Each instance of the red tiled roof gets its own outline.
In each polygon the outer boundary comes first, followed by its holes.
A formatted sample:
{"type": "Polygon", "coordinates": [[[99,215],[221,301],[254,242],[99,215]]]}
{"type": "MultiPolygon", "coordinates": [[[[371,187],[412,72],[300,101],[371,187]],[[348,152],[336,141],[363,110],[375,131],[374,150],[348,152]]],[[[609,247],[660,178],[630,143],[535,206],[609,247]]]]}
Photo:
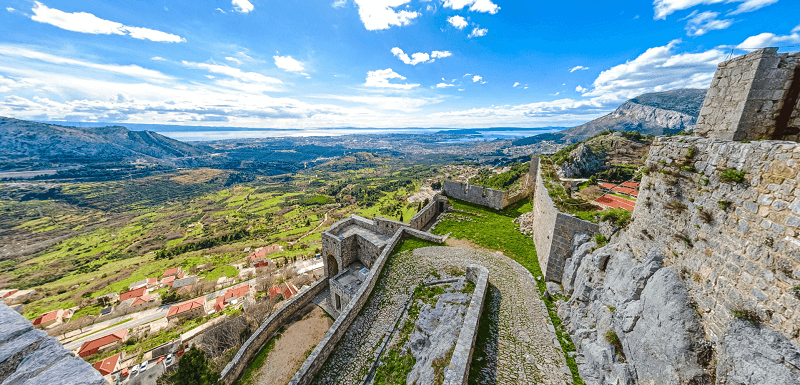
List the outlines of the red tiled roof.
{"type": "Polygon", "coordinates": [[[146,302],[149,301],[150,297],[151,297],[150,294],[145,294],[145,295],[138,297],[134,300],[130,306],[133,307],[146,302]]]}
{"type": "Polygon", "coordinates": [[[626,187],[615,187],[611,190],[625,194],[632,195],[637,194],[637,191],[633,189],[626,187]]]}
{"type": "Polygon", "coordinates": [[[198,307],[202,307],[205,302],[205,297],[200,297],[193,300],[185,302],[181,304],[171,306],[168,313],[168,317],[185,312],[198,307]]]}
{"type": "Polygon", "coordinates": [[[109,374],[115,371],[118,361],[119,361],[120,353],[119,353],[100,361],[97,362],[92,366],[104,376],[109,374]]]}
{"type": "Polygon", "coordinates": [[[183,273],[179,273],[177,276],[178,279],[180,279],[184,278],[184,274],[183,273]]]}
{"type": "Polygon", "coordinates": [[[52,321],[54,321],[58,319],[58,313],[63,309],[57,309],[43,314],[38,317],[33,321],[33,325],[37,326],[43,323],[48,323],[52,321]]]}
{"type": "Polygon", "coordinates": [[[121,294],[119,300],[120,302],[124,301],[128,299],[139,297],[145,294],[145,293],[147,289],[146,287],[140,287],[140,288],[129,291],[121,294]]]}
{"type": "Polygon", "coordinates": [[[620,185],[620,186],[627,187],[635,189],[638,189],[640,185],[638,182],[633,182],[629,181],[621,184],[620,185]]]}
{"type": "Polygon", "coordinates": [[[191,290],[193,286],[194,285],[188,285],[178,288],[177,293],[178,294],[182,294],[189,293],[191,290]]]}
{"type": "Polygon", "coordinates": [[[163,274],[163,276],[177,275],[178,271],[178,267],[174,267],[174,268],[167,269],[163,274]]]}
{"type": "Polygon", "coordinates": [[[612,189],[616,186],[614,184],[608,183],[599,183],[599,186],[606,189],[612,189]]]}
{"type": "Polygon", "coordinates": [[[626,199],[611,195],[605,195],[593,201],[593,203],[612,208],[622,208],[626,210],[632,211],[634,209],[636,202],[626,199]]]}
{"type": "Polygon", "coordinates": [[[14,294],[20,290],[16,289],[13,289],[9,291],[9,292],[2,296],[2,298],[5,298],[10,296],[14,294]]]}
{"type": "Polygon", "coordinates": [[[175,276],[169,276],[163,279],[162,278],[161,284],[167,284],[170,286],[171,286],[175,279],[175,276]]]}
{"type": "Polygon", "coordinates": [[[129,374],[129,369],[126,367],[127,368],[123,368],[120,372],[120,377],[127,377],[129,374]]]}
{"type": "Polygon", "coordinates": [[[79,350],[78,354],[82,357],[86,356],[89,351],[95,350],[112,343],[118,341],[124,340],[128,333],[128,329],[124,329],[94,340],[88,341],[83,344],[79,350]]]}
{"type": "Polygon", "coordinates": [[[147,278],[147,282],[148,284],[152,283],[156,283],[157,281],[157,279],[155,278],[147,278]]]}
{"type": "Polygon", "coordinates": [[[297,294],[297,289],[292,285],[288,285],[284,284],[283,293],[286,300],[290,299],[292,296],[297,294]]]}

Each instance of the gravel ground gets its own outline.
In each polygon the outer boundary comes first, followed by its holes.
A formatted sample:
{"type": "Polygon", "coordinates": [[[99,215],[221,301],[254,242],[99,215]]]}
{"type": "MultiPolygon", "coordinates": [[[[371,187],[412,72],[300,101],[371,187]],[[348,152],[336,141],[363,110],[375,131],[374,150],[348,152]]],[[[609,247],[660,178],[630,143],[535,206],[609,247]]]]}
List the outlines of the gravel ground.
{"type": "Polygon", "coordinates": [[[467,241],[448,240],[448,244],[461,247],[427,247],[400,254],[387,261],[383,274],[369,300],[321,369],[315,383],[322,384],[360,384],[370,368],[382,339],[392,330],[398,315],[413,292],[413,288],[425,279],[433,279],[431,272],[435,270],[446,276],[447,267],[453,266],[464,270],[468,264],[477,263],[489,269],[489,282],[495,289],[495,299],[499,298],[499,310],[496,304],[498,323],[497,336],[491,336],[489,345],[495,356],[489,353],[489,362],[477,382],[483,384],[567,384],[571,382],[566,365],[544,305],[539,298],[534,279],[526,269],[511,259],[499,253],[475,250],[467,241]]]}

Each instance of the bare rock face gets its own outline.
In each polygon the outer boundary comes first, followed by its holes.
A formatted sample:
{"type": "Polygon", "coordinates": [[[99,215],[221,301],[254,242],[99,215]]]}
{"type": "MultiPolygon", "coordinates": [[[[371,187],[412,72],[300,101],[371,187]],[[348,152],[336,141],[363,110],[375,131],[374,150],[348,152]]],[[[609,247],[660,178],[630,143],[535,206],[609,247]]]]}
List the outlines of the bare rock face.
{"type": "Polygon", "coordinates": [[[60,343],[42,331],[34,328],[28,320],[7,306],[0,304],[0,385],[35,384],[68,385],[100,385],[105,383],[104,379],[90,364],[79,358],[72,355],[62,347],[60,343]]]}
{"type": "Polygon", "coordinates": [[[722,339],[717,352],[718,356],[717,375],[718,383],[730,385],[761,384],[775,384],[796,385],[800,384],[800,347],[777,332],[766,327],[757,327],[746,321],[736,319],[722,339]]]}
{"type": "Polygon", "coordinates": [[[556,171],[560,178],[571,178],[583,175],[590,175],[602,170],[605,165],[605,153],[602,151],[598,153],[584,143],[580,143],[577,147],[570,152],[569,157],[572,161],[556,166],[556,171]]]}
{"type": "Polygon", "coordinates": [[[566,293],[572,295],[568,302],[559,305],[558,312],[578,351],[576,359],[581,376],[587,384],[710,384],[711,377],[700,363],[699,355],[704,352],[703,331],[693,309],[689,307],[688,295],[677,275],[671,268],[662,266],[663,256],[655,250],[637,259],[624,245],[612,244],[589,253],[597,245],[590,240],[580,245],[574,245],[572,254],[567,263],[570,268],[566,268],[563,281],[566,293]]]}

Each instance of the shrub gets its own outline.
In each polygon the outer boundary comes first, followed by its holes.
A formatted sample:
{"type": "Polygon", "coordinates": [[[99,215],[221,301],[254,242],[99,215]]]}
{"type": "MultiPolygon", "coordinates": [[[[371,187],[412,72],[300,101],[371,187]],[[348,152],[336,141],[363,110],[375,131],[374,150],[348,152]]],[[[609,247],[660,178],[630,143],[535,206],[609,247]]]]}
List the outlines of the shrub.
{"type": "Polygon", "coordinates": [[[608,244],[608,242],[609,242],[607,238],[601,234],[595,234],[595,236],[594,238],[599,247],[602,247],[608,244]]]}
{"type": "Polygon", "coordinates": [[[697,151],[696,147],[693,146],[688,149],[686,156],[687,159],[691,159],[695,157],[697,153],[697,151]]]}
{"type": "Polygon", "coordinates": [[[670,210],[677,211],[675,212],[681,213],[687,209],[687,206],[681,202],[677,200],[673,200],[669,202],[664,206],[664,207],[670,210]]]}
{"type": "Polygon", "coordinates": [[[616,226],[621,228],[626,226],[631,220],[631,211],[619,208],[616,208],[602,211],[600,218],[600,221],[610,221],[616,226]]]}
{"type": "Polygon", "coordinates": [[[696,168],[694,166],[688,165],[686,165],[681,167],[681,171],[692,172],[696,172],[696,168]]]}
{"type": "Polygon", "coordinates": [[[623,347],[621,341],[616,333],[612,330],[608,330],[605,336],[606,341],[613,346],[618,354],[624,359],[625,357],[623,350],[623,347]]]}
{"type": "Polygon", "coordinates": [[[724,211],[725,210],[731,205],[731,202],[729,201],[718,201],[717,203],[720,209],[724,211]]]}
{"type": "Polygon", "coordinates": [[[726,169],[720,173],[720,178],[723,182],[736,183],[743,183],[746,173],[747,172],[743,170],[739,171],[735,169],[726,169]]]}

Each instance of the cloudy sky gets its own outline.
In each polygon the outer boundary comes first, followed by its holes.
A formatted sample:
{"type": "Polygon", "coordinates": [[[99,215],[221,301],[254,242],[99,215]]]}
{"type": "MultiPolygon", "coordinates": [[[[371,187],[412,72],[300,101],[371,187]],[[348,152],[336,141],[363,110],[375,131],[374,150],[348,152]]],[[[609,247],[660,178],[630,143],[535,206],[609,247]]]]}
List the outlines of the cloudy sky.
{"type": "Polygon", "coordinates": [[[783,52],[800,50],[800,2],[796,0],[569,0],[554,1],[508,0],[134,0],[124,1],[4,0],[0,16],[0,115],[24,119],[289,128],[328,127],[417,127],[568,126],[582,123],[610,111],[626,99],[643,93],[688,87],[707,88],[717,64],[732,54],[739,55],[757,47],[778,46],[783,52]]]}

